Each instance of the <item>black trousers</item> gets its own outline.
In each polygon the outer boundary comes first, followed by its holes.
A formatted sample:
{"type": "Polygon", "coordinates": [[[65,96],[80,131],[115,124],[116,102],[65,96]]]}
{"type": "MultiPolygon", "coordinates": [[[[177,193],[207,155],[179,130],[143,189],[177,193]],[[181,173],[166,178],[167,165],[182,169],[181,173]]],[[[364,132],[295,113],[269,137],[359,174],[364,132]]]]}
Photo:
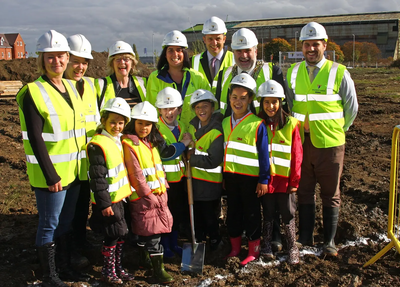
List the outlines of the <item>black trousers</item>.
{"type": "Polygon", "coordinates": [[[170,188],[167,190],[168,196],[168,207],[173,217],[173,225],[172,230],[179,231],[179,227],[186,221],[189,215],[188,198],[187,193],[186,182],[186,178],[182,178],[180,182],[169,183],[170,188]]]}
{"type": "Polygon", "coordinates": [[[296,207],[296,193],[291,194],[285,193],[273,193],[271,194],[266,194],[260,198],[261,200],[263,208],[264,221],[271,221],[276,219],[276,211],[278,210],[282,218],[283,224],[287,224],[295,217],[296,207]]]}
{"type": "Polygon", "coordinates": [[[247,238],[252,241],[260,238],[261,234],[261,212],[260,201],[256,193],[256,189],[259,178],[244,175],[224,173],[225,186],[227,193],[227,200],[228,204],[227,215],[227,220],[228,232],[230,237],[240,237],[245,229],[247,238]]]}
{"type": "Polygon", "coordinates": [[[139,246],[143,246],[146,248],[150,255],[155,254],[162,254],[164,250],[162,245],[160,244],[161,238],[161,234],[154,234],[156,235],[146,236],[139,236],[138,245],[139,246]]]}
{"type": "Polygon", "coordinates": [[[195,229],[196,237],[197,241],[204,241],[207,235],[209,236],[210,240],[219,239],[219,225],[218,218],[220,199],[210,201],[194,201],[194,209],[195,229]]]}
{"type": "Polygon", "coordinates": [[[74,217],[72,224],[74,238],[77,244],[83,243],[86,239],[86,229],[89,211],[90,201],[90,187],[88,179],[87,181],[81,181],[80,189],[78,198],[75,210],[74,217]]]}

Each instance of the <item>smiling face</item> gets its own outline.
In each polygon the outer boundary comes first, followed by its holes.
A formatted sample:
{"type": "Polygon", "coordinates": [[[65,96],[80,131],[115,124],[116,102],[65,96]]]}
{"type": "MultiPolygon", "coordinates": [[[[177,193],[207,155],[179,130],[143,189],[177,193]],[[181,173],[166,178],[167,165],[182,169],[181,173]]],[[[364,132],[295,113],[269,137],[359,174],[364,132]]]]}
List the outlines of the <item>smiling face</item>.
{"type": "Polygon", "coordinates": [[[113,67],[117,78],[121,78],[128,77],[132,68],[133,68],[133,63],[131,57],[130,59],[131,54],[117,54],[113,60],[113,67]]]}
{"type": "Polygon", "coordinates": [[[181,112],[182,109],[180,107],[177,107],[173,108],[160,108],[159,111],[160,115],[161,113],[162,118],[167,125],[173,126],[177,117],[181,112]]]}
{"type": "Polygon", "coordinates": [[[243,117],[243,116],[247,114],[248,110],[248,105],[252,102],[253,96],[249,96],[249,93],[247,89],[243,87],[235,87],[232,91],[229,97],[230,97],[230,103],[232,110],[235,121],[236,120],[243,117]]]}
{"type": "Polygon", "coordinates": [[[253,47],[253,48],[244,49],[238,50],[233,50],[235,62],[239,67],[241,69],[245,71],[246,71],[250,70],[253,66],[257,59],[257,49],[253,47]]]}
{"type": "Polygon", "coordinates": [[[118,136],[122,131],[124,128],[126,123],[125,118],[121,115],[115,113],[109,112],[108,117],[107,119],[102,118],[101,122],[107,132],[114,137],[118,136]]]}
{"type": "Polygon", "coordinates": [[[138,137],[140,138],[144,138],[149,135],[152,129],[152,125],[153,123],[149,121],[138,119],[135,122],[135,131],[138,137]]]}
{"type": "Polygon", "coordinates": [[[268,117],[272,118],[276,115],[279,110],[280,106],[280,103],[279,98],[273,97],[264,97],[263,100],[262,106],[264,111],[268,116],[268,117]]]}
{"type": "Polygon", "coordinates": [[[327,45],[326,41],[322,40],[307,40],[302,42],[302,51],[306,61],[309,65],[313,66],[315,65],[322,60],[324,53],[326,49],[327,45]]]}
{"type": "Polygon", "coordinates": [[[178,46],[168,46],[166,52],[166,58],[170,68],[177,68],[182,69],[183,67],[184,56],[183,49],[185,48],[178,46]]]}
{"type": "Polygon", "coordinates": [[[206,126],[209,122],[214,111],[214,107],[212,103],[208,101],[203,101],[199,102],[195,105],[194,110],[196,115],[199,119],[201,123],[201,126],[206,126]]]}
{"type": "Polygon", "coordinates": [[[44,68],[45,66],[46,75],[50,78],[58,77],[62,76],[67,67],[67,66],[69,59],[69,54],[66,52],[46,52],[43,54],[44,68]]]}
{"type": "Polygon", "coordinates": [[[76,80],[74,81],[79,81],[84,75],[88,67],[88,60],[84,58],[71,55],[70,60],[67,66],[65,73],[66,78],[76,80]]]}
{"type": "Polygon", "coordinates": [[[225,40],[226,40],[226,36],[222,34],[216,34],[214,35],[207,35],[203,36],[203,40],[205,44],[208,51],[211,55],[215,57],[216,56],[220,53],[224,46],[225,40]]]}

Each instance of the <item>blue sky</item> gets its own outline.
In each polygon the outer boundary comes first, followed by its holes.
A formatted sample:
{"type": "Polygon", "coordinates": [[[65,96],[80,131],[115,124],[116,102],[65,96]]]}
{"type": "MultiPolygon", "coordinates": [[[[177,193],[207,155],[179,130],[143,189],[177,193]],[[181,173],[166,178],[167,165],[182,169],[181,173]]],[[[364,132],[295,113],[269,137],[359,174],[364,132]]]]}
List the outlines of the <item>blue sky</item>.
{"type": "Polygon", "coordinates": [[[20,33],[25,41],[28,53],[35,52],[36,42],[39,37],[48,30],[53,29],[67,36],[79,33],[85,35],[92,45],[93,51],[106,51],[109,46],[119,39],[136,45],[139,55],[143,55],[146,47],[149,55],[154,46],[158,54],[161,50],[161,43],[165,34],[172,30],[183,30],[193,25],[202,23],[213,15],[229,21],[274,18],[343,14],[373,12],[400,11],[400,1],[390,0],[381,1],[371,0],[322,0],[316,1],[306,0],[256,1],[252,0],[192,1],[196,4],[191,4],[183,0],[167,1],[148,0],[144,1],[130,0],[115,0],[77,1],[79,0],[59,1],[44,0],[38,1],[14,0],[0,0],[0,33],[20,33]]]}

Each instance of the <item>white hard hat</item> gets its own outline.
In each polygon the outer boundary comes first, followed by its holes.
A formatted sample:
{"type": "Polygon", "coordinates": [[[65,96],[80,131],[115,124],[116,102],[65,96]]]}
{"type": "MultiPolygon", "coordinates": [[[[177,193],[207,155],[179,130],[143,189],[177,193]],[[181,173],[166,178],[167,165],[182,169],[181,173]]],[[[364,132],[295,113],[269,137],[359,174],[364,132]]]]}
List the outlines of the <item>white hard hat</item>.
{"type": "Polygon", "coordinates": [[[324,39],[326,41],[328,40],[328,36],[324,27],[320,24],[316,22],[310,22],[303,27],[300,33],[300,37],[299,39],[300,41],[311,40],[320,40],[324,39]]]}
{"type": "Polygon", "coordinates": [[[281,84],[274,80],[269,80],[260,85],[260,86],[257,93],[257,98],[270,97],[281,98],[285,98],[285,95],[284,90],[281,84]]]}
{"type": "Polygon", "coordinates": [[[172,108],[179,107],[183,105],[182,97],[179,91],[171,87],[166,87],[157,94],[155,105],[158,108],[172,108]]]}
{"type": "Polygon", "coordinates": [[[70,53],[75,56],[80,57],[87,59],[93,59],[93,57],[91,54],[91,45],[89,41],[81,34],[77,34],[69,37],[67,39],[70,49],[70,53]]]}
{"type": "Polygon", "coordinates": [[[249,89],[253,91],[254,95],[256,92],[256,88],[257,86],[255,81],[249,74],[245,73],[240,73],[242,74],[239,74],[233,78],[230,84],[230,88],[233,85],[237,85],[242,86],[249,89]]]}
{"type": "Polygon", "coordinates": [[[213,16],[204,23],[202,33],[206,35],[209,34],[223,34],[227,33],[227,30],[225,24],[223,20],[215,16],[213,16]]]}
{"type": "Polygon", "coordinates": [[[108,58],[109,58],[112,56],[119,54],[130,54],[134,56],[135,56],[135,54],[132,48],[132,46],[127,43],[123,41],[118,41],[112,45],[109,49],[109,53],[108,58]]]}
{"type": "Polygon", "coordinates": [[[218,104],[218,102],[214,95],[209,91],[208,90],[198,89],[192,95],[190,101],[190,105],[193,109],[194,108],[193,105],[199,102],[204,101],[210,101],[214,102],[214,106],[215,108],[218,104]]]}
{"type": "Polygon", "coordinates": [[[132,109],[131,114],[131,118],[133,119],[137,119],[144,120],[157,123],[158,121],[157,112],[156,108],[147,101],[145,101],[135,105],[132,109]]]}
{"type": "Polygon", "coordinates": [[[165,36],[162,43],[162,47],[164,50],[164,47],[169,46],[179,46],[183,47],[188,48],[187,40],[184,34],[177,30],[173,30],[165,35],[165,36]]]}
{"type": "Polygon", "coordinates": [[[67,39],[61,34],[54,30],[50,30],[44,34],[38,39],[36,47],[36,52],[69,52],[70,50],[67,39]]]}
{"type": "Polygon", "coordinates": [[[248,49],[254,47],[258,45],[258,41],[256,36],[254,32],[246,28],[241,28],[233,34],[232,38],[231,47],[233,50],[248,49]]]}
{"type": "Polygon", "coordinates": [[[127,120],[127,124],[130,120],[130,107],[128,103],[127,103],[125,99],[119,97],[113,98],[112,98],[107,101],[104,106],[101,110],[100,113],[101,115],[106,111],[112,112],[123,116],[128,119],[127,120]]]}

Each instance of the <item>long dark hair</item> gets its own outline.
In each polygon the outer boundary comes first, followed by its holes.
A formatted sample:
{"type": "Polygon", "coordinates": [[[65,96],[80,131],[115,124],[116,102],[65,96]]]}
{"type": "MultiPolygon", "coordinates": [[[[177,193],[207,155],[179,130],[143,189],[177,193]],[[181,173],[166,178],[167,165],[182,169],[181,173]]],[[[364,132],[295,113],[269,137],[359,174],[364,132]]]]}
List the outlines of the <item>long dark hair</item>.
{"type": "Polygon", "coordinates": [[[276,122],[277,124],[277,130],[278,130],[283,128],[287,122],[287,117],[289,116],[282,108],[282,100],[283,99],[279,98],[279,108],[275,116],[272,118],[268,116],[263,107],[264,97],[262,97],[260,103],[260,110],[258,116],[259,117],[263,119],[266,123],[267,125],[272,122],[276,122]]]}
{"type": "MultiPolygon", "coordinates": [[[[157,69],[159,72],[165,67],[168,71],[169,65],[166,57],[166,53],[169,46],[165,46],[162,51],[161,56],[160,54],[159,60],[157,64],[157,69]]],[[[182,46],[184,55],[183,66],[185,68],[191,68],[191,63],[188,54],[187,49],[186,49],[183,47],[182,46]]]]}
{"type": "MultiPolygon", "coordinates": [[[[151,131],[147,137],[148,141],[155,147],[162,146],[160,145],[164,142],[164,138],[163,138],[158,130],[156,123],[152,122],[152,127],[151,131]]],[[[123,134],[127,134],[134,135],[138,136],[135,129],[135,125],[136,119],[131,119],[131,120],[125,127],[123,131],[123,134]]]]}

